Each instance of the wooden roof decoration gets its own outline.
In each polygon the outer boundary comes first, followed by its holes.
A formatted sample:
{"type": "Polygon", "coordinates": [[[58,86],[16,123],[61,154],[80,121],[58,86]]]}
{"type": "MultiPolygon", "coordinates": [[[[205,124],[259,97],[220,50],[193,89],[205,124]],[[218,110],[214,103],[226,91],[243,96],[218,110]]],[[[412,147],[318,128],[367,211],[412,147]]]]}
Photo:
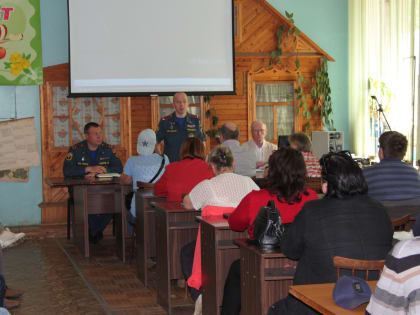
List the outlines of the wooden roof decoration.
{"type": "Polygon", "coordinates": [[[280,26],[283,26],[283,42],[282,47],[284,56],[298,55],[301,56],[324,56],[330,61],[335,61],[331,56],[322,49],[306,35],[300,29],[300,34],[297,35],[296,42],[293,41],[293,36],[287,36],[287,30],[292,27],[297,26],[292,23],[265,0],[235,0],[235,8],[236,30],[235,53],[238,56],[264,56],[275,50],[278,40],[276,34],[280,26]]]}

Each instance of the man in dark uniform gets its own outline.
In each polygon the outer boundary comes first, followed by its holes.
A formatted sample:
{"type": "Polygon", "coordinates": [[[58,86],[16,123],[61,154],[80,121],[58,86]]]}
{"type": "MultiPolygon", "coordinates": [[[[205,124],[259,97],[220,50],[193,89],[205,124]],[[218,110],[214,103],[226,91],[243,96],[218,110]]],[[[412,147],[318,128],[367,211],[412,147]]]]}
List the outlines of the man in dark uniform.
{"type": "MultiPolygon", "coordinates": [[[[84,127],[85,140],[74,145],[70,148],[63,165],[63,173],[65,177],[75,177],[94,178],[97,174],[110,173],[121,173],[123,169],[122,163],[113,151],[111,146],[102,141],[102,132],[100,127],[97,123],[89,122],[84,127]]],[[[92,242],[97,243],[103,236],[103,231],[112,218],[112,214],[90,214],[88,218],[89,224],[89,235],[92,242]]],[[[68,192],[72,195],[72,190],[68,192]]]]}
{"type": "Polygon", "coordinates": [[[178,161],[180,160],[180,149],[182,144],[187,137],[196,137],[204,141],[206,140],[203,131],[201,127],[199,118],[195,115],[187,113],[187,111],[189,104],[187,95],[184,93],[175,93],[173,100],[173,104],[175,111],[170,115],[164,117],[160,120],[156,134],[158,143],[164,142],[164,154],[166,154],[171,162],[178,161]]]}

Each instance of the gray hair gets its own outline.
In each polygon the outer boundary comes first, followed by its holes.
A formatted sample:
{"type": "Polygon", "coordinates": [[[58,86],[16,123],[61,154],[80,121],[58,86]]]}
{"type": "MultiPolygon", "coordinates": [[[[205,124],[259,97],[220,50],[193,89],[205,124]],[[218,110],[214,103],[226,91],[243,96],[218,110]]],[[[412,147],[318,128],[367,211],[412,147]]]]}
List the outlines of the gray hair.
{"type": "Polygon", "coordinates": [[[218,171],[220,171],[223,169],[233,169],[233,159],[234,161],[233,155],[231,151],[228,147],[226,147],[219,145],[214,148],[210,153],[208,159],[209,163],[213,164],[218,171]]]}

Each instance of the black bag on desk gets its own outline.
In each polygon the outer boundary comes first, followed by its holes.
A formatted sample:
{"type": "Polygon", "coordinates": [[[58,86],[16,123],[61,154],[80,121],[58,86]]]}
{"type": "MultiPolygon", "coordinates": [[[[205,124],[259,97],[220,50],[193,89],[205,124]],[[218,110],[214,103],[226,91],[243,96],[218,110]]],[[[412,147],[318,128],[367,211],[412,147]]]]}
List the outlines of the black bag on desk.
{"type": "Polygon", "coordinates": [[[256,245],[263,249],[270,249],[275,248],[280,246],[280,240],[284,232],[284,227],[281,220],[279,212],[277,209],[273,200],[270,200],[267,205],[268,206],[261,207],[257,215],[252,224],[253,229],[254,233],[254,237],[256,245]]]}

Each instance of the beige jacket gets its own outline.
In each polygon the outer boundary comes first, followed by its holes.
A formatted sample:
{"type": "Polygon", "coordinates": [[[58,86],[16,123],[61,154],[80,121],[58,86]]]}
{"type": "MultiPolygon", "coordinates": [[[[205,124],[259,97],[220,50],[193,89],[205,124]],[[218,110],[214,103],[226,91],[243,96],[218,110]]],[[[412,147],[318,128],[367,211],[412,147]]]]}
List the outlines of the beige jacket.
{"type": "MultiPolygon", "coordinates": [[[[264,140],[263,145],[263,160],[264,162],[268,162],[268,160],[273,151],[277,150],[277,145],[271,143],[264,140]]],[[[244,147],[255,154],[256,158],[258,157],[257,147],[253,139],[250,140],[242,145],[244,147]]]]}

